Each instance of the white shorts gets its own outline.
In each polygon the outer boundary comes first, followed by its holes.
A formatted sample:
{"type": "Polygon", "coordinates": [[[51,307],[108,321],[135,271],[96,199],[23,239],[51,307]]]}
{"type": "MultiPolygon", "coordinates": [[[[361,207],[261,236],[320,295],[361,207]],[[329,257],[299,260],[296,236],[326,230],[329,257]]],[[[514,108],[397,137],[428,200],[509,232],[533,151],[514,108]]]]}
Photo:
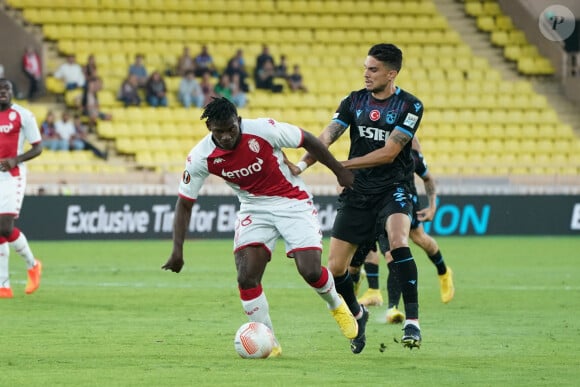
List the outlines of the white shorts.
{"type": "Polygon", "coordinates": [[[317,211],[311,199],[299,201],[290,199],[287,206],[279,205],[275,207],[255,208],[247,210],[242,207],[239,212],[236,223],[234,242],[234,252],[245,247],[255,245],[262,245],[271,252],[274,250],[278,237],[284,239],[286,255],[292,258],[294,251],[300,250],[310,250],[315,249],[322,250],[322,234],[317,211]]]}
{"type": "Polygon", "coordinates": [[[13,215],[18,218],[22,204],[23,199],[26,186],[26,179],[23,175],[15,177],[10,176],[9,178],[0,180],[0,214],[7,215],[13,215]]]}

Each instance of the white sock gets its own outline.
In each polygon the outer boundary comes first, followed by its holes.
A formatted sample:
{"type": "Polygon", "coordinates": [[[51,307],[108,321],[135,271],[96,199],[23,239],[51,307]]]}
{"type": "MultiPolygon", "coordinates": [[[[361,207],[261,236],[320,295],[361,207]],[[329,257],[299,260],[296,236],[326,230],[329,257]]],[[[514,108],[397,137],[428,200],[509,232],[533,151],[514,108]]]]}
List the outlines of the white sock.
{"type": "Polygon", "coordinates": [[[0,287],[4,287],[8,288],[10,287],[9,274],[9,244],[6,242],[0,244],[0,287]]]}
{"type": "Polygon", "coordinates": [[[419,322],[418,320],[412,319],[406,319],[404,325],[405,326],[410,325],[408,324],[416,326],[419,330],[420,329],[419,322]]]}
{"type": "Polygon", "coordinates": [[[22,256],[26,263],[27,269],[31,269],[35,265],[36,261],[32,253],[28,243],[27,239],[21,230],[19,237],[14,241],[10,242],[10,246],[15,249],[16,252],[21,256],[22,256]]]}
{"type": "Polygon", "coordinates": [[[311,285],[311,286],[326,302],[330,310],[334,310],[339,307],[342,301],[337,292],[335,287],[333,275],[330,273],[326,267],[322,266],[322,270],[326,271],[328,279],[321,287],[317,288],[311,285]]]}
{"type": "Polygon", "coordinates": [[[250,321],[255,322],[260,322],[264,324],[270,328],[274,333],[272,322],[269,313],[269,305],[264,292],[262,292],[258,297],[251,300],[241,300],[243,308],[250,321]]]}

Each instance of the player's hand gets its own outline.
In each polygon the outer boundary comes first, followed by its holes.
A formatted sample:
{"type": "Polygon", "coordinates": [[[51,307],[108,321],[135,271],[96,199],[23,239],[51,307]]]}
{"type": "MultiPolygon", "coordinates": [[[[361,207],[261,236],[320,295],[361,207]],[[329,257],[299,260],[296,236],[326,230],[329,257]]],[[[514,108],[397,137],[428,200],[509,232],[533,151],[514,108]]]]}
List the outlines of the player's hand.
{"type": "Polygon", "coordinates": [[[16,163],[14,158],[6,158],[8,159],[4,159],[0,160],[0,171],[9,171],[16,166],[16,163]]]}
{"type": "Polygon", "coordinates": [[[292,174],[292,175],[297,176],[301,174],[302,172],[302,171],[298,166],[291,162],[285,157],[284,158],[284,162],[289,168],[292,174]]]}
{"type": "Polygon", "coordinates": [[[417,219],[423,222],[430,221],[433,219],[435,212],[435,208],[431,207],[427,207],[419,211],[417,211],[417,219]]]}
{"type": "Polygon", "coordinates": [[[174,254],[172,254],[165,264],[161,267],[164,270],[171,270],[172,272],[179,273],[184,265],[184,261],[182,256],[178,256],[174,254]]]}
{"type": "Polygon", "coordinates": [[[354,173],[350,170],[345,168],[341,168],[336,174],[338,183],[343,187],[350,188],[351,188],[354,183],[354,178],[355,180],[354,173]]]}

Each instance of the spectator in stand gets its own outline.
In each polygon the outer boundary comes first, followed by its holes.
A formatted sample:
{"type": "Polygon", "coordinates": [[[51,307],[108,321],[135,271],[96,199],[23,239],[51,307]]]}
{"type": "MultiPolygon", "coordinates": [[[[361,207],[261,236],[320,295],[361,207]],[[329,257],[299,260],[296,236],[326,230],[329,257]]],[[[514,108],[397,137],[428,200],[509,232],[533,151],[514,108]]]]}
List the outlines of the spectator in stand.
{"type": "Polygon", "coordinates": [[[99,119],[108,121],[112,119],[111,114],[102,112],[100,109],[100,105],[98,99],[98,93],[102,88],[102,82],[99,77],[88,80],[83,94],[82,103],[82,109],[83,115],[89,117],[89,129],[94,131],[95,128],[99,119]]]}
{"type": "Polygon", "coordinates": [[[65,85],[65,90],[72,90],[84,87],[85,83],[85,77],[82,66],[76,62],[76,56],[71,54],[67,56],[66,61],[58,68],[54,74],[54,77],[63,81],[65,85]]]}
{"type": "Polygon", "coordinates": [[[202,74],[202,78],[200,84],[204,97],[204,101],[203,106],[205,106],[213,99],[211,98],[215,96],[214,90],[214,86],[212,82],[212,77],[210,72],[208,71],[207,71],[202,74]]]}
{"type": "Polygon", "coordinates": [[[136,54],[134,63],[130,65],[128,73],[137,77],[138,81],[139,87],[144,87],[147,82],[148,78],[148,73],[146,68],[144,64],[144,56],[141,54],[136,54]]]}
{"type": "Polygon", "coordinates": [[[256,64],[254,72],[254,77],[257,78],[258,71],[261,70],[266,62],[270,61],[274,67],[274,59],[272,55],[270,53],[269,46],[265,44],[262,46],[262,50],[261,53],[257,56],[256,60],[256,64]]]}
{"type": "Polygon", "coordinates": [[[146,95],[146,99],[149,105],[153,107],[167,107],[167,88],[164,80],[159,71],[156,70],[152,73],[147,82],[145,86],[146,95]]]}
{"type": "Polygon", "coordinates": [[[29,80],[29,84],[28,99],[31,101],[40,90],[40,84],[42,77],[42,68],[40,56],[38,54],[32,46],[28,46],[23,57],[23,69],[25,74],[29,80]]]}
{"type": "Polygon", "coordinates": [[[279,64],[275,66],[275,77],[281,78],[285,80],[287,79],[288,75],[288,70],[287,59],[286,55],[281,55],[279,64]]]}
{"type": "Polygon", "coordinates": [[[88,79],[93,78],[98,76],[97,66],[96,61],[94,54],[90,54],[87,58],[87,62],[83,68],[83,73],[86,81],[87,78],[88,79]]]}
{"type": "Polygon", "coordinates": [[[219,76],[212,56],[209,52],[207,45],[202,45],[200,53],[196,56],[194,60],[195,66],[195,76],[201,76],[206,71],[210,72],[211,76],[215,77],[219,76]]]}
{"type": "Polygon", "coordinates": [[[214,86],[214,92],[216,96],[221,97],[227,98],[228,100],[232,101],[232,94],[230,77],[226,73],[222,73],[224,74],[220,75],[218,83],[214,86]]]}
{"type": "Polygon", "coordinates": [[[73,136],[72,140],[74,144],[71,148],[73,150],[88,150],[92,151],[94,155],[106,161],[108,157],[108,151],[102,151],[90,142],[88,138],[88,131],[85,125],[82,124],[81,115],[75,115],[73,121],[75,132],[73,136]]]}
{"type": "Polygon", "coordinates": [[[199,83],[196,79],[193,70],[188,70],[183,77],[180,82],[178,92],[178,96],[180,101],[184,107],[188,108],[194,103],[196,107],[200,108],[204,106],[204,94],[202,89],[199,83]]]}
{"type": "Polygon", "coordinates": [[[68,143],[62,139],[56,130],[55,121],[55,115],[53,111],[48,111],[46,116],[40,127],[43,148],[53,151],[68,150],[68,143]]]}
{"type": "Polygon", "coordinates": [[[271,60],[267,60],[263,65],[261,69],[257,72],[256,83],[256,89],[262,89],[269,90],[275,92],[282,92],[282,86],[274,83],[275,73],[275,69],[274,64],[271,60]]]}
{"type": "Polygon", "coordinates": [[[82,142],[78,141],[75,136],[76,132],[75,126],[73,121],[70,115],[67,111],[63,111],[62,115],[60,120],[56,121],[55,125],[55,129],[60,138],[65,142],[66,146],[65,150],[79,150],[83,148],[82,142]]]}
{"type": "Polygon", "coordinates": [[[232,102],[237,106],[235,107],[241,108],[245,107],[247,103],[247,99],[246,94],[243,90],[240,89],[239,84],[240,84],[239,79],[239,75],[235,73],[231,79],[231,86],[230,84],[231,92],[231,98],[232,102]]]}
{"type": "Polygon", "coordinates": [[[123,82],[119,91],[118,99],[123,102],[125,107],[132,106],[140,106],[141,102],[141,98],[139,92],[139,88],[138,79],[136,75],[129,75],[123,82]]]}
{"type": "Polygon", "coordinates": [[[289,75],[287,79],[288,85],[291,91],[300,91],[307,92],[308,90],[306,86],[304,85],[303,81],[303,77],[300,70],[300,66],[296,63],[293,67],[293,72],[289,75]]]}
{"type": "Polygon", "coordinates": [[[237,88],[245,93],[249,92],[249,86],[247,82],[247,77],[248,75],[244,68],[240,65],[240,61],[235,57],[230,60],[226,69],[225,73],[229,75],[231,79],[234,79],[234,75],[237,75],[237,84],[238,82],[237,88]]]}
{"type": "Polygon", "coordinates": [[[189,46],[184,46],[182,55],[179,57],[177,66],[176,71],[178,76],[184,77],[188,71],[195,71],[195,59],[191,55],[189,46]]]}
{"type": "Polygon", "coordinates": [[[237,62],[238,67],[241,71],[246,72],[246,62],[244,56],[243,51],[240,47],[236,52],[235,54],[228,62],[227,68],[230,68],[233,62],[237,62]]]}

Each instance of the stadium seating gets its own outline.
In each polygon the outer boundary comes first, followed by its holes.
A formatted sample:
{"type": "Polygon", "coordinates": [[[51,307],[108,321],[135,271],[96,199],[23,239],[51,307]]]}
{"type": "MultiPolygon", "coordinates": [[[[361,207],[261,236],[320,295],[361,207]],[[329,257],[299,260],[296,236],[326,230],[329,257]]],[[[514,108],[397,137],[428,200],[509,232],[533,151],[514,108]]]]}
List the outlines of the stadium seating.
{"type": "Polygon", "coordinates": [[[465,11],[467,15],[476,18],[476,25],[482,31],[489,33],[491,42],[495,45],[503,48],[504,52],[504,57],[509,60],[516,62],[518,71],[525,75],[553,75],[555,71],[551,63],[541,56],[535,47],[528,42],[524,33],[515,27],[510,17],[503,14],[499,4],[494,0],[470,0],[465,2],[465,11]]]}
{"type": "MultiPolygon", "coordinates": [[[[166,77],[171,96],[169,109],[125,108],[114,97],[136,53],[144,53],[147,67],[163,71],[175,64],[185,45],[189,45],[194,55],[201,44],[207,44],[220,68],[238,48],[243,48],[250,72],[263,43],[268,43],[274,56],[287,55],[290,64],[299,63],[309,89],[308,94],[272,94],[257,90],[250,91],[248,107],[241,110],[242,116],[268,116],[295,123],[313,132],[320,132],[328,123],[341,98],[350,90],[361,88],[364,54],[370,45],[385,40],[398,44],[404,51],[405,61],[398,84],[423,99],[426,109],[419,135],[432,169],[438,174],[493,175],[544,173],[579,174],[578,163],[570,165],[578,153],[578,140],[570,127],[562,124],[544,96],[537,95],[524,76],[553,73],[553,69],[527,41],[495,2],[490,0],[465,0],[465,14],[475,18],[478,27],[489,34],[492,43],[502,47],[507,60],[517,61],[522,78],[515,81],[504,80],[485,58],[476,56],[440,14],[431,0],[389,2],[388,8],[380,0],[239,0],[150,0],[146,1],[130,0],[8,0],[8,4],[22,10],[26,20],[42,26],[46,39],[56,42],[61,53],[75,53],[81,60],[94,53],[105,85],[99,99],[104,109],[112,113],[115,121],[99,123],[98,135],[115,143],[118,152],[134,157],[140,167],[160,171],[181,171],[185,155],[195,141],[208,133],[200,118],[201,110],[180,108],[175,96],[180,78],[166,77]],[[558,132],[564,141],[556,143],[546,133],[558,132]],[[379,24],[382,31],[367,28],[379,24]]],[[[339,158],[347,158],[349,141],[345,137],[331,148],[339,158]]],[[[51,78],[47,87],[57,93],[63,93],[62,84],[51,78]]],[[[75,93],[64,93],[66,102],[72,105],[75,93]]],[[[288,155],[296,161],[302,152],[289,150],[288,155]]],[[[324,170],[315,166],[314,172],[324,170]]]]}

